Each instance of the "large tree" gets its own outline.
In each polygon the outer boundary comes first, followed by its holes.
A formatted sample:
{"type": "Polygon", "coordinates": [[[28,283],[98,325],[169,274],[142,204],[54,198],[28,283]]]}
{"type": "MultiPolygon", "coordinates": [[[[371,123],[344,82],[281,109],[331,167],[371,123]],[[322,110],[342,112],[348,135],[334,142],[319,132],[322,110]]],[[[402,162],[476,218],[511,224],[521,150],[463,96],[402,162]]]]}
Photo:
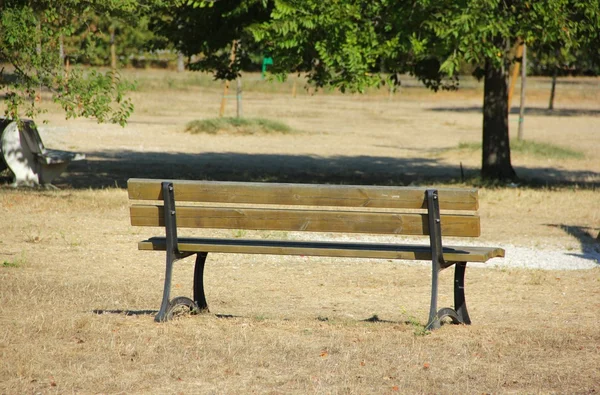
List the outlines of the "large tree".
{"type": "Polygon", "coordinates": [[[318,85],[332,85],[344,90],[360,91],[370,84],[382,83],[387,78],[375,72],[383,68],[394,76],[398,73],[409,72],[417,76],[429,87],[436,90],[440,88],[454,89],[457,85],[459,65],[465,63],[473,65],[478,76],[484,80],[482,177],[490,179],[514,179],[516,175],[511,163],[509,137],[507,88],[508,70],[515,61],[513,47],[523,40],[530,46],[549,45],[575,50],[584,47],[593,48],[593,41],[597,42],[600,29],[600,0],[558,0],[536,1],[501,0],[415,0],[409,1],[375,0],[370,1],[356,0],[325,1],[319,0],[275,0],[270,20],[251,27],[256,39],[266,44],[277,60],[274,70],[279,72],[302,71],[308,73],[309,79],[318,85]]]}
{"type": "Polygon", "coordinates": [[[150,29],[159,37],[164,37],[166,41],[156,40],[156,49],[172,46],[190,59],[195,55],[193,62],[189,62],[188,66],[191,70],[206,71],[214,73],[216,79],[233,80],[240,74],[241,70],[249,67],[253,60],[251,56],[255,54],[261,54],[261,50],[248,31],[250,25],[263,22],[269,19],[272,6],[262,0],[223,0],[213,1],[191,0],[181,0],[172,2],[166,2],[156,8],[150,20],[150,29]],[[231,59],[232,50],[236,55],[232,63],[231,59]]]}
{"type": "Polygon", "coordinates": [[[62,106],[68,118],[80,116],[96,118],[100,122],[107,121],[124,124],[133,109],[131,102],[122,95],[126,86],[110,73],[82,70],[75,67],[67,71],[64,67],[61,48],[65,41],[74,31],[74,26],[79,26],[86,23],[85,16],[95,14],[114,15],[124,18],[139,10],[141,2],[132,0],[64,0],[60,1],[46,0],[0,0],[0,64],[9,65],[6,69],[2,67],[0,75],[0,86],[4,91],[4,115],[17,120],[21,116],[34,117],[41,111],[37,104],[41,97],[42,88],[51,91],[53,100],[62,106]]]}

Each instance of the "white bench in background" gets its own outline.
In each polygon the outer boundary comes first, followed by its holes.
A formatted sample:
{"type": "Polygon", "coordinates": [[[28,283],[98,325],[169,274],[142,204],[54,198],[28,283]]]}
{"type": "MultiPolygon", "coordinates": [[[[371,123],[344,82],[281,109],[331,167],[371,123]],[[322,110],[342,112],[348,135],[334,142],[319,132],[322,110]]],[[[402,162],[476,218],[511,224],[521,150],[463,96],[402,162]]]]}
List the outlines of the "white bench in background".
{"type": "Polygon", "coordinates": [[[8,167],[14,176],[13,186],[30,186],[51,184],[52,180],[65,171],[70,162],[85,159],[85,154],[45,148],[36,126],[32,120],[22,120],[18,123],[4,118],[0,118],[0,171],[8,167]]]}

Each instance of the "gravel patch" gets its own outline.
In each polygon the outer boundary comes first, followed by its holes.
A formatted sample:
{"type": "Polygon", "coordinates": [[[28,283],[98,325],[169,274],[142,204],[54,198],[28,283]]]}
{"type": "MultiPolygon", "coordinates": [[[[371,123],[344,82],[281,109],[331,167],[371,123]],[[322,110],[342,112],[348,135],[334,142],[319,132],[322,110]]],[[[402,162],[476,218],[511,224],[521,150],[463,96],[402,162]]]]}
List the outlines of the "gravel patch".
{"type": "Polygon", "coordinates": [[[484,264],[470,263],[469,266],[473,265],[476,267],[496,267],[500,268],[504,267],[537,269],[550,270],[576,270],[600,268],[600,245],[587,245],[580,251],[564,251],[518,247],[510,245],[498,245],[506,250],[506,254],[504,258],[494,258],[484,264]]]}
{"type": "MultiPolygon", "coordinates": [[[[590,244],[585,244],[578,250],[558,250],[549,246],[543,249],[530,247],[525,247],[495,243],[482,243],[462,239],[444,242],[448,245],[463,246],[496,246],[505,249],[505,258],[494,258],[485,263],[469,263],[469,267],[491,268],[519,268],[549,270],[582,270],[600,268],[600,243],[590,244]]],[[[427,241],[392,236],[317,234],[311,234],[290,232],[290,239],[322,241],[333,240],[343,242],[366,242],[412,244],[427,244],[427,241]]],[[[421,261],[404,261],[408,264],[428,264],[421,261]]]]}

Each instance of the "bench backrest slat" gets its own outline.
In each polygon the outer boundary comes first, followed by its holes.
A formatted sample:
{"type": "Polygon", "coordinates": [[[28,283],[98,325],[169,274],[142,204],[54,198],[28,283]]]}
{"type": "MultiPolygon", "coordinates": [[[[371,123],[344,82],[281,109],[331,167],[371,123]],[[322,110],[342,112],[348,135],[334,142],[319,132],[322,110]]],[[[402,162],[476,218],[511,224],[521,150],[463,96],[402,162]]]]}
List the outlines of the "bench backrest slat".
{"type": "MultiPolygon", "coordinates": [[[[176,201],[251,204],[325,206],[378,208],[425,209],[424,188],[406,187],[358,186],[265,183],[251,183],[174,180],[176,201]]],[[[478,207],[477,189],[458,189],[446,188],[439,191],[440,210],[467,210],[476,211],[478,207]]],[[[162,200],[161,184],[159,180],[141,179],[129,179],[128,184],[129,199],[138,200],[162,200]]]]}
{"type": "MultiPolygon", "coordinates": [[[[244,208],[183,206],[176,209],[177,227],[197,228],[297,231],[385,234],[429,235],[428,214],[412,213],[340,211],[306,210],[288,209],[284,210],[244,208]]],[[[443,236],[457,236],[478,237],[480,233],[480,222],[478,216],[466,215],[444,215],[441,220],[443,236]]],[[[154,205],[134,205],[130,207],[132,226],[164,226],[164,210],[162,206],[154,205]]]]}
{"type": "MultiPolygon", "coordinates": [[[[294,184],[189,181],[173,180],[176,206],[176,221],[179,228],[195,228],[298,231],[416,235],[429,235],[428,215],[424,210],[427,206],[425,194],[427,188],[294,184]],[[289,206],[306,206],[293,208],[289,206]]],[[[448,189],[438,189],[440,207],[442,211],[441,222],[443,236],[455,236],[478,237],[480,233],[480,220],[475,211],[478,207],[477,189],[448,189]],[[444,213],[450,209],[453,213],[444,213]]],[[[164,226],[161,180],[129,179],[128,184],[129,199],[138,201],[130,207],[132,226],[164,226]]]]}

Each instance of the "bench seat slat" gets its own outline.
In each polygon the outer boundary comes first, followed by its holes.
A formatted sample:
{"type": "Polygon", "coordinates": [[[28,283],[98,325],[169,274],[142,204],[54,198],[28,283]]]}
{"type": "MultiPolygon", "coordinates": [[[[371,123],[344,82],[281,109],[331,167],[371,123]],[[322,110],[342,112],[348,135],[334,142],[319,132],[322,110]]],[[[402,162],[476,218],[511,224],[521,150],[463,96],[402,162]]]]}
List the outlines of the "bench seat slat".
{"type": "MultiPolygon", "coordinates": [[[[428,214],[411,213],[335,211],[284,209],[264,209],[219,207],[179,206],[176,210],[177,227],[198,228],[300,231],[384,234],[429,235],[428,214]]],[[[443,236],[457,236],[478,237],[480,233],[480,220],[478,216],[468,215],[443,215],[441,221],[443,236]]],[[[130,207],[131,221],[132,226],[164,226],[164,207],[157,205],[134,205],[130,207]]]]}
{"type": "MultiPolygon", "coordinates": [[[[178,238],[178,247],[181,252],[233,253],[246,254],[296,255],[315,256],[342,257],[417,260],[431,260],[431,251],[429,245],[402,245],[371,243],[326,242],[236,239],[197,238],[178,238]]],[[[444,259],[449,262],[485,262],[491,258],[504,256],[504,250],[500,248],[490,247],[460,246],[449,246],[443,248],[444,259]]],[[[139,250],[147,250],[164,251],[166,247],[166,237],[154,237],[138,243],[139,250]]]]}
{"type": "MultiPolygon", "coordinates": [[[[180,202],[185,201],[242,204],[263,204],[352,207],[387,208],[426,209],[424,194],[426,188],[412,187],[322,185],[304,184],[259,183],[173,180],[175,201],[180,202]]],[[[443,188],[438,190],[441,210],[465,210],[476,211],[478,207],[478,193],[476,189],[463,189],[443,188]]],[[[129,179],[128,184],[129,198],[135,200],[163,200],[160,180],[142,179],[129,179]]]]}

